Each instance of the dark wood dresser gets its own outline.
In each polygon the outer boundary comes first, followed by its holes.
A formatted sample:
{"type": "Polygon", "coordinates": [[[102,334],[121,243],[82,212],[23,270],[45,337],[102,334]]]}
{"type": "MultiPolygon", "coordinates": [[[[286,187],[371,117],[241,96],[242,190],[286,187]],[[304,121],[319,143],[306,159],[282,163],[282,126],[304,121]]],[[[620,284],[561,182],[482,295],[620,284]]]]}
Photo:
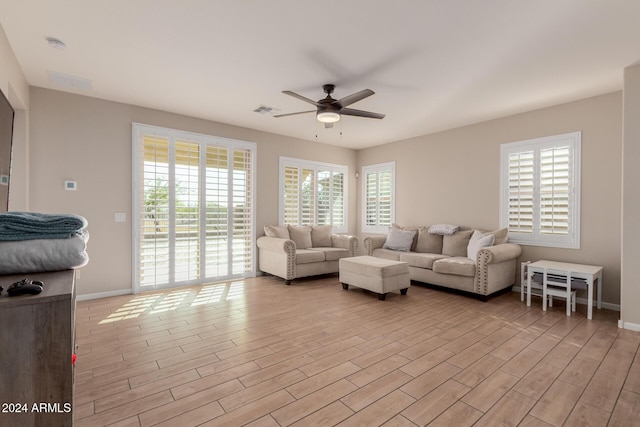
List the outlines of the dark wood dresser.
{"type": "Polygon", "coordinates": [[[0,286],[4,287],[0,299],[0,406],[0,426],[73,426],[73,401],[74,387],[72,358],[75,342],[75,270],[57,272],[0,276],[0,286]],[[42,281],[45,289],[40,294],[11,297],[7,295],[7,289],[12,283],[25,278],[42,281]]]}

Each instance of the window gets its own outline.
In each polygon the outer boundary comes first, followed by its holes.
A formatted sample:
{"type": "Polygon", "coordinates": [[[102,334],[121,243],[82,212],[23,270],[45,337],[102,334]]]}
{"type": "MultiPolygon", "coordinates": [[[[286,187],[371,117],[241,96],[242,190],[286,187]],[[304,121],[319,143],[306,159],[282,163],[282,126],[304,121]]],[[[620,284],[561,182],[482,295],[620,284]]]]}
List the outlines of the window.
{"type": "Polygon", "coordinates": [[[395,220],[395,162],[386,163],[366,166],[362,167],[362,193],[363,197],[362,206],[362,232],[379,233],[386,234],[389,228],[395,220]]]}
{"type": "Polygon", "coordinates": [[[280,157],[280,183],[279,220],[281,224],[302,225],[333,225],[333,233],[347,233],[347,166],[315,162],[291,158],[280,157]]]}
{"type": "Polygon", "coordinates": [[[254,258],[254,206],[255,144],[133,123],[133,154],[134,258],[134,291],[139,291],[255,275],[254,258]]]}
{"type": "Polygon", "coordinates": [[[510,240],[516,243],[531,245],[570,248],[580,248],[580,162],[581,132],[566,134],[523,141],[501,145],[501,193],[500,197],[501,227],[508,227],[510,240]]]}

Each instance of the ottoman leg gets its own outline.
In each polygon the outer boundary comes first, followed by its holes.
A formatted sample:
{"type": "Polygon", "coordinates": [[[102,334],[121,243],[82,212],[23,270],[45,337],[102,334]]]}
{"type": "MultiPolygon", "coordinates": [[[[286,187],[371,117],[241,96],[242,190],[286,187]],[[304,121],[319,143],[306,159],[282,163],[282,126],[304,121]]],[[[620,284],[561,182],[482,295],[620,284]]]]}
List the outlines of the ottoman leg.
{"type": "Polygon", "coordinates": [[[342,283],[342,287],[344,290],[348,290],[349,286],[347,283],[342,283]]]}
{"type": "Polygon", "coordinates": [[[384,301],[386,298],[386,293],[382,293],[384,294],[379,294],[379,300],[384,301]]]}
{"type": "Polygon", "coordinates": [[[408,288],[403,288],[405,289],[401,289],[401,295],[406,295],[408,290],[408,288]]]}

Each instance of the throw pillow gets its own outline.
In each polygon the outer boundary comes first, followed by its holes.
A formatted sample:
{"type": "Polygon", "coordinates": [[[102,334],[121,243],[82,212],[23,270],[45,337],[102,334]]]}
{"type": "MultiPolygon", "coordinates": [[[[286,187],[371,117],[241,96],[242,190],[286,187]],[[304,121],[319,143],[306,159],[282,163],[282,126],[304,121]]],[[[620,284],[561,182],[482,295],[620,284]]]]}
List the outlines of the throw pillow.
{"type": "Polygon", "coordinates": [[[290,235],[290,239],[293,240],[296,245],[296,249],[304,249],[312,247],[311,230],[311,226],[301,226],[299,227],[288,225],[288,230],[290,235]]]}
{"type": "Polygon", "coordinates": [[[415,252],[424,253],[441,254],[443,246],[443,236],[429,233],[428,228],[423,227],[418,230],[417,246],[416,244],[415,252]]]}
{"type": "Polygon", "coordinates": [[[321,226],[312,226],[311,233],[312,247],[332,247],[332,225],[323,225],[321,226]]]}
{"type": "Polygon", "coordinates": [[[494,236],[494,245],[503,244],[503,243],[507,243],[508,239],[508,228],[505,228],[490,232],[485,232],[485,236],[490,234],[494,236]]]}
{"type": "Polygon", "coordinates": [[[416,251],[417,242],[418,238],[418,227],[411,227],[401,226],[397,224],[393,223],[391,227],[404,231],[415,231],[414,237],[411,246],[410,251],[416,251]]]}
{"type": "Polygon", "coordinates": [[[385,243],[383,246],[384,249],[388,249],[406,252],[410,251],[414,236],[416,235],[416,231],[404,231],[399,229],[395,227],[391,227],[385,243]]]}
{"type": "Polygon", "coordinates": [[[289,231],[287,227],[288,226],[276,226],[266,225],[268,226],[264,226],[264,231],[266,236],[271,237],[288,239],[290,238],[289,231]]]}
{"type": "Polygon", "coordinates": [[[437,224],[430,227],[428,231],[429,233],[434,234],[451,236],[452,235],[461,229],[461,227],[456,225],[448,224],[437,224]]]}
{"type": "Polygon", "coordinates": [[[475,230],[469,241],[467,249],[467,257],[472,260],[475,261],[480,250],[485,247],[492,246],[494,243],[495,236],[492,234],[485,235],[485,234],[477,230],[475,230]]]}
{"type": "Polygon", "coordinates": [[[444,255],[456,257],[466,257],[468,244],[472,234],[473,234],[473,230],[460,230],[451,235],[447,235],[443,236],[443,243],[442,254],[444,255]]]}

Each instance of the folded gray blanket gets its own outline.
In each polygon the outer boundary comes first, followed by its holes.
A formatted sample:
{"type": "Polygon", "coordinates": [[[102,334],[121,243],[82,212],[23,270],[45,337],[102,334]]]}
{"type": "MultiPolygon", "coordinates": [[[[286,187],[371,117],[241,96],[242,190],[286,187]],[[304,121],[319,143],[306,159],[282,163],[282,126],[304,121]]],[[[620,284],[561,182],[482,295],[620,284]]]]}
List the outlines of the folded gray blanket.
{"type": "Polygon", "coordinates": [[[52,214],[32,212],[15,212],[10,212],[0,213],[0,241],[16,241],[40,239],[50,239],[67,238],[75,234],[87,227],[87,220],[79,215],[69,214],[52,214]]]}
{"type": "Polygon", "coordinates": [[[78,268],[88,264],[89,258],[85,248],[90,235],[85,229],[70,237],[63,239],[48,239],[17,241],[0,241],[0,275],[55,271],[78,268]]]}

